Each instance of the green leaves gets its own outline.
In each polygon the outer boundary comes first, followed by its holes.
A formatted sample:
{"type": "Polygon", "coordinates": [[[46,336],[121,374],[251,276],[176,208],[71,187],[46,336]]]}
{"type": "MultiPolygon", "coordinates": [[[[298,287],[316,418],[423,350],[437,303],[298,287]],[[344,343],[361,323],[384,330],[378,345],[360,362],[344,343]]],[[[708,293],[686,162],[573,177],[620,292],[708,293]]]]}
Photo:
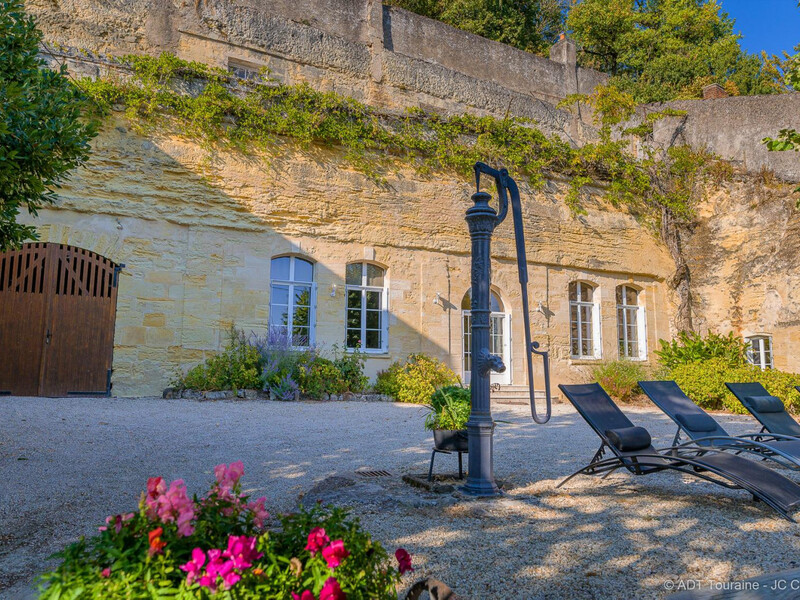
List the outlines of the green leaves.
{"type": "Polygon", "coordinates": [[[715,82],[726,85],[733,94],[776,93],[779,87],[767,70],[762,69],[762,61],[757,55],[749,55],[740,48],[738,35],[733,32],[734,22],[721,8],[720,3],[714,0],[574,0],[567,15],[567,27],[583,49],[579,57],[581,64],[609,73],[615,86],[630,93],[638,103],[667,101],[676,98],[700,97],[702,86],[715,82]]]}
{"type": "Polygon", "coordinates": [[[38,54],[41,35],[32,19],[24,13],[21,1],[0,2],[0,252],[16,247],[28,239],[37,239],[34,226],[19,225],[16,221],[22,208],[35,216],[39,209],[55,201],[54,191],[67,177],[68,173],[85,162],[89,155],[89,142],[96,133],[98,124],[84,120],[87,110],[86,100],[78,88],[68,80],[65,67],[55,71],[48,69],[38,54]]]}

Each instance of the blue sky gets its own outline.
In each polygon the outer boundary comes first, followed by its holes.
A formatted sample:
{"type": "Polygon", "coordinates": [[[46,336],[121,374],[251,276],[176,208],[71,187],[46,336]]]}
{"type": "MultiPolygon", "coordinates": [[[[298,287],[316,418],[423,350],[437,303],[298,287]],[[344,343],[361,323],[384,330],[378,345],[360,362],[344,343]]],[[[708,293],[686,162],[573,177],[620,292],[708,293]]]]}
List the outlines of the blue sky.
{"type": "Polygon", "coordinates": [[[735,21],[735,31],[743,35],[740,43],[745,50],[755,53],[765,50],[770,54],[780,54],[784,50],[792,54],[792,48],[800,42],[800,9],[797,4],[797,0],[718,0],[722,7],[735,21]]]}

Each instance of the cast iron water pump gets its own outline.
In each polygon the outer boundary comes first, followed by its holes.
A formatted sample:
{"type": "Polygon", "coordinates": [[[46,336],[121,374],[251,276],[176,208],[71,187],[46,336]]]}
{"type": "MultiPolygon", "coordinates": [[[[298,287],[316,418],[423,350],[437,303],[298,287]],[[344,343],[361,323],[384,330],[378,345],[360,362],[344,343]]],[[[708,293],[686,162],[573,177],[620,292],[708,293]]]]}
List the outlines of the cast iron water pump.
{"type": "Polygon", "coordinates": [[[491,238],[495,228],[502,223],[507,215],[510,196],[515,235],[517,261],[521,291],[525,339],[525,351],[532,420],[540,424],[547,423],[551,414],[551,402],[548,352],[539,350],[539,344],[531,340],[528,294],[527,290],[528,278],[521,205],[518,187],[505,169],[496,170],[481,162],[474,164],[477,191],[472,197],[474,205],[465,212],[472,244],[471,353],[473,360],[471,383],[471,415],[467,425],[469,436],[468,478],[463,490],[467,493],[479,496],[492,496],[500,493],[493,475],[493,436],[494,422],[491,415],[490,398],[490,371],[504,372],[506,368],[501,357],[489,352],[490,330],[491,238]],[[544,415],[538,414],[535,399],[532,360],[533,353],[543,357],[546,406],[544,415]],[[498,194],[499,212],[489,205],[492,198],[489,193],[480,191],[480,177],[482,173],[494,178],[498,194]]]}

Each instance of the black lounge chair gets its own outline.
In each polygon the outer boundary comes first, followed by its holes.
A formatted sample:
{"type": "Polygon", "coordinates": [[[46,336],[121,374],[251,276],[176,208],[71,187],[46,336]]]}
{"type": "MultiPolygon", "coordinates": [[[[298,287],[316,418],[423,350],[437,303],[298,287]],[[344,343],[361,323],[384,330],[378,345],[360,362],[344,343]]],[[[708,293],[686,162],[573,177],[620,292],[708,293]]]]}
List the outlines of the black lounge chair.
{"type": "Polygon", "coordinates": [[[770,459],[790,468],[800,469],[800,440],[789,436],[764,433],[746,434],[739,436],[732,436],[713,418],[691,400],[674,381],[638,381],[639,385],[647,396],[666,414],[674,421],[678,428],[672,443],[673,447],[680,447],[682,432],[688,436],[691,445],[752,453],[764,459],[770,459]]]}
{"type": "Polygon", "coordinates": [[[561,486],[574,477],[581,474],[601,474],[605,477],[622,467],[635,475],[645,475],[666,470],[673,470],[688,474],[730,489],[743,489],[772,508],[787,520],[794,521],[790,514],[800,506],[800,486],[779,473],[757,462],[719,450],[703,447],[690,447],[668,448],[660,451],[653,447],[649,433],[646,429],[634,426],[598,383],[577,385],[558,385],[561,390],[601,439],[601,445],[589,464],[564,479],[557,487],[561,486]],[[615,455],[610,458],[603,458],[607,448],[615,455]]]}
{"type": "Polygon", "coordinates": [[[770,395],[760,382],[751,383],[726,383],[725,385],[758,421],[762,426],[762,432],[766,431],[772,434],[779,434],[785,436],[800,437],[800,426],[786,410],[780,398],[770,395]]]}

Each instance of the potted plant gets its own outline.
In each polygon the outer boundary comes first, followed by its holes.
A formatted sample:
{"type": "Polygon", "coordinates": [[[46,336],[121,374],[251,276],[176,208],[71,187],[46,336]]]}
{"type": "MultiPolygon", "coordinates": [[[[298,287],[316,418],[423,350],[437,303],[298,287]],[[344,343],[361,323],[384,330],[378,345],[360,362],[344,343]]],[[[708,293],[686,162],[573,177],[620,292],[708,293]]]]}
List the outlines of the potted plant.
{"type": "Polygon", "coordinates": [[[468,452],[468,439],[466,424],[470,416],[471,406],[470,389],[455,385],[443,387],[433,393],[425,420],[425,428],[432,431],[434,435],[434,445],[437,450],[455,452],[468,452]]]}

